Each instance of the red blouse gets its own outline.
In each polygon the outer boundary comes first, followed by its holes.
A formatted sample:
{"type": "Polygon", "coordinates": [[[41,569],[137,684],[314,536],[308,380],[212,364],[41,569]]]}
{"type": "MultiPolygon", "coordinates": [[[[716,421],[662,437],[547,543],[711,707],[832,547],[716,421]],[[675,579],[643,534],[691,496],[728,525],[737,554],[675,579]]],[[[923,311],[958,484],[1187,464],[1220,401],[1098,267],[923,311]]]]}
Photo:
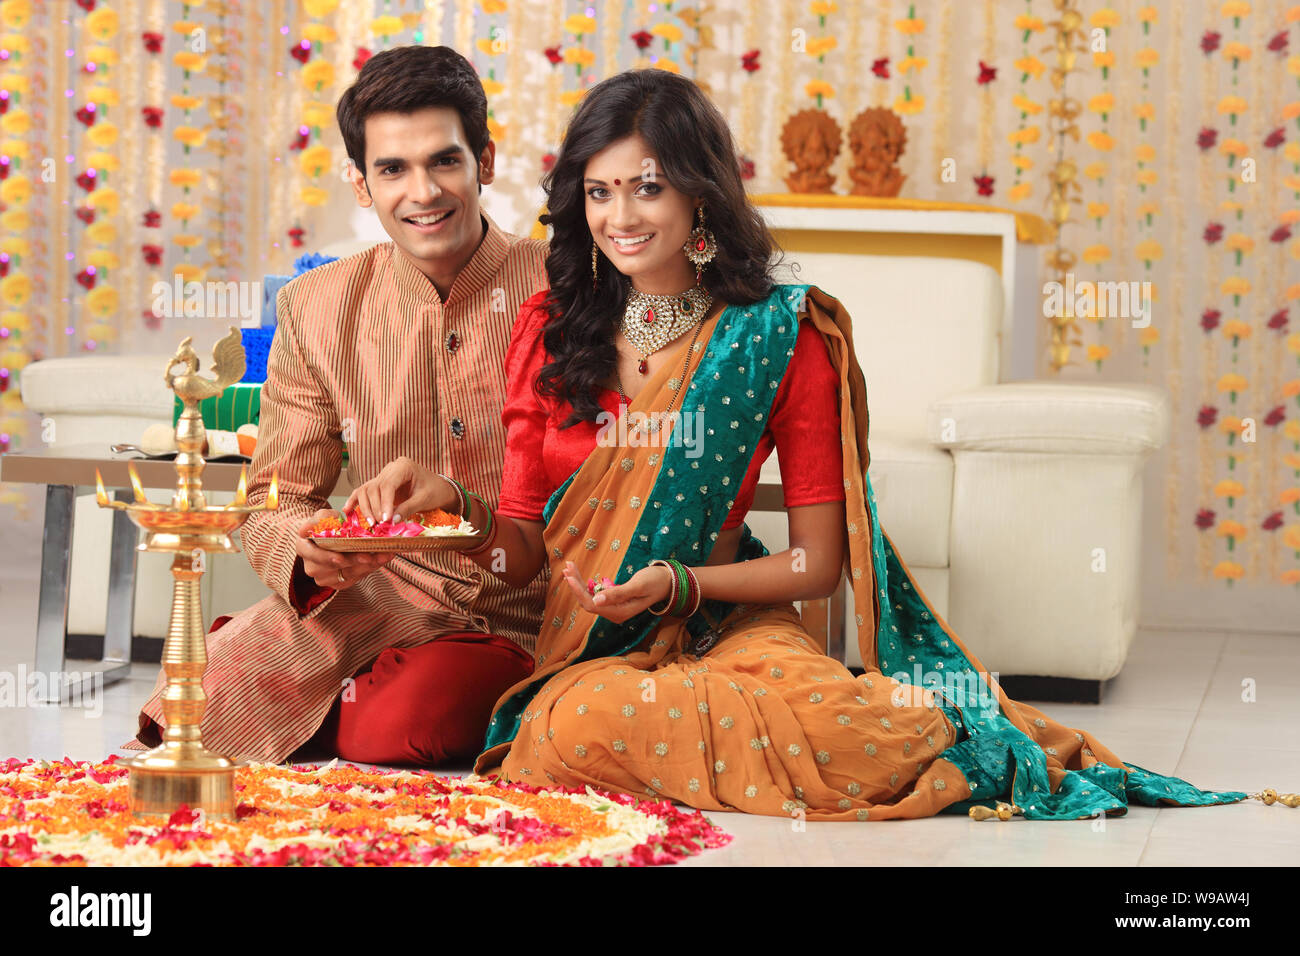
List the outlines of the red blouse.
{"type": "MultiPolygon", "coordinates": [[[[547,316],[544,291],[524,302],[513,328],[505,362],[507,393],[501,418],[506,429],[506,448],[498,513],[525,520],[541,521],[544,507],[553,492],[581,465],[596,445],[600,424],[589,420],[562,430],[558,428],[572,412],[571,404],[537,396],[533,388],[539,369],[550,361],[541,335],[547,316]]],[[[841,453],[838,381],[825,346],[811,323],[801,322],[793,354],[775,397],[766,428],[760,439],[722,530],[740,526],[752,503],[761,467],[775,447],[778,451],[785,506],[790,507],[844,500],[841,453]]],[[[617,391],[601,389],[598,404],[616,418],[620,401],[617,391]]]]}

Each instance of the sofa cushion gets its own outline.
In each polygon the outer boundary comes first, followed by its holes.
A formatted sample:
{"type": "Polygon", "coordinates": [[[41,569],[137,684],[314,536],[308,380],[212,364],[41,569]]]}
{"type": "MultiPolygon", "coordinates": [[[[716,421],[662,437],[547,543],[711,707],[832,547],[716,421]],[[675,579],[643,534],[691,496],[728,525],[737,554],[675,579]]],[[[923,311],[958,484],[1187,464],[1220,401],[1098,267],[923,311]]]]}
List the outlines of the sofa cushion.
{"type": "Polygon", "coordinates": [[[921,437],[926,434],[926,411],[930,403],[953,392],[999,381],[999,332],[1003,319],[1003,297],[1000,275],[987,265],[956,259],[799,251],[791,254],[801,267],[794,281],[812,283],[839,300],[851,316],[854,351],[864,375],[873,433],[877,427],[921,437]]]}
{"type": "Polygon", "coordinates": [[[1113,455],[1144,454],[1165,445],[1171,428],[1167,392],[1160,386],[1145,384],[1090,384],[1035,380],[984,386],[952,393],[932,403],[928,411],[927,435],[939,446],[957,451],[987,451],[1113,455]]]}
{"type": "Polygon", "coordinates": [[[82,356],[48,359],[32,363],[23,369],[21,380],[22,399],[26,406],[42,415],[61,414],[111,415],[140,417],[166,422],[171,420],[174,396],[163,381],[170,355],[82,356]]]}

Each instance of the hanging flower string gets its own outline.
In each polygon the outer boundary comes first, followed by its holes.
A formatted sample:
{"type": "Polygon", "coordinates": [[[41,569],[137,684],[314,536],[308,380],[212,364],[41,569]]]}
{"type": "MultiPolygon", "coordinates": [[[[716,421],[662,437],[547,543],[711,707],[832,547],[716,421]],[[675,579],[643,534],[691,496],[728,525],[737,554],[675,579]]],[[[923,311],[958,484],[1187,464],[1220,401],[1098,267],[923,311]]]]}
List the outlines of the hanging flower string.
{"type": "Polygon", "coordinates": [[[810,10],[818,19],[819,35],[806,41],[805,50],[807,55],[817,60],[817,77],[805,85],[805,93],[816,100],[817,109],[822,109],[824,100],[835,97],[835,89],[825,78],[825,67],[826,55],[837,47],[838,41],[834,34],[828,33],[828,19],[831,14],[838,12],[837,4],[828,0],[814,0],[810,5],[810,10]]]}
{"type": "MultiPolygon", "coordinates": [[[[1083,41],[1083,18],[1071,0],[1055,0],[1059,18],[1054,22],[1056,61],[1049,74],[1054,95],[1050,103],[1047,125],[1055,143],[1055,162],[1047,176],[1049,183],[1048,218],[1053,228],[1054,245],[1045,262],[1055,273],[1056,281],[1065,286],[1076,261],[1075,254],[1064,247],[1062,236],[1065,226],[1071,221],[1072,201],[1078,198],[1081,188],[1077,181],[1077,164],[1065,154],[1067,139],[1079,142],[1078,117],[1082,110],[1081,104],[1067,93],[1068,76],[1075,70],[1077,42],[1083,41]]],[[[1072,303],[1067,303],[1060,313],[1049,317],[1052,324],[1049,348],[1049,364],[1057,372],[1070,362],[1070,335],[1080,335],[1072,303]]],[[[1090,345],[1087,349],[1088,360],[1099,364],[1110,353],[1105,345],[1090,345]]]]}
{"type": "Polygon", "coordinates": [[[925,108],[925,100],[922,95],[913,93],[912,85],[918,81],[921,72],[927,64],[927,59],[915,55],[915,39],[924,32],[926,24],[924,20],[916,17],[916,3],[909,4],[907,18],[895,21],[894,25],[896,29],[907,37],[907,55],[898,65],[898,73],[905,77],[904,94],[894,100],[893,107],[894,112],[904,115],[912,115],[920,113],[925,108]],[[915,77],[908,76],[915,72],[915,77]]]}
{"type": "MultiPolygon", "coordinates": [[[[1150,97],[1150,72],[1159,62],[1158,52],[1149,45],[1152,25],[1158,21],[1159,13],[1155,6],[1146,6],[1138,10],[1137,17],[1142,26],[1144,47],[1138,51],[1136,61],[1142,72],[1142,100],[1134,108],[1139,127],[1139,143],[1136,149],[1137,170],[1135,177],[1140,192],[1144,194],[1158,182],[1158,175],[1153,167],[1156,156],[1155,148],[1151,141],[1153,132],[1147,125],[1155,120],[1155,107],[1150,97]]],[[[1139,240],[1135,247],[1135,256],[1143,261],[1147,272],[1151,271],[1153,263],[1163,259],[1163,248],[1156,238],[1154,221],[1159,208],[1155,201],[1146,198],[1139,206],[1137,225],[1139,240]]],[[[1154,324],[1149,324],[1138,332],[1138,341],[1143,351],[1143,367],[1149,367],[1150,350],[1159,341],[1159,328],[1154,324]]],[[[1153,281],[1150,287],[1152,303],[1158,299],[1158,289],[1153,281]]],[[[1150,315],[1150,303],[1143,302],[1137,305],[1146,314],[1150,315]]]]}
{"type": "MultiPolygon", "coordinates": [[[[333,15],[338,6],[338,0],[303,0],[303,10],[309,18],[300,37],[287,51],[299,65],[299,79],[309,99],[302,105],[295,137],[288,146],[291,151],[299,151],[298,169],[307,182],[299,191],[300,204],[307,207],[322,207],[329,201],[329,191],[321,185],[323,176],[332,169],[333,159],[331,150],[322,143],[323,133],[333,120],[332,90],[336,82],[336,70],[325,54],[326,45],[338,41],[337,31],[324,20],[333,15]]],[[[386,45],[388,33],[401,32],[401,20],[384,14],[369,23],[370,32],[381,37],[381,45],[386,45]]],[[[293,248],[303,247],[306,232],[301,219],[295,216],[287,235],[293,248]]]]}
{"type": "MultiPolygon", "coordinates": [[[[1218,419],[1218,428],[1224,437],[1228,475],[1214,483],[1213,494],[1226,502],[1226,514],[1204,509],[1217,518],[1206,523],[1202,530],[1213,529],[1215,536],[1224,540],[1224,555],[1213,567],[1212,574],[1231,588],[1234,582],[1244,576],[1245,566],[1233,556],[1236,542],[1247,534],[1247,527],[1234,515],[1239,502],[1248,492],[1243,476],[1234,471],[1239,455],[1235,445],[1244,425],[1236,407],[1239,395],[1250,387],[1250,380],[1235,367],[1217,377],[1217,390],[1228,395],[1229,407],[1218,419]]],[[[1244,232],[1244,205],[1234,198],[1241,158],[1249,155],[1249,145],[1233,134],[1239,116],[1250,108],[1247,101],[1234,93],[1219,99],[1216,108],[1217,115],[1229,117],[1229,133],[1218,146],[1227,163],[1226,180],[1227,194],[1219,207],[1226,213],[1234,214],[1235,221],[1228,227],[1218,221],[1207,224],[1202,238],[1210,247],[1222,243],[1222,251],[1232,257],[1234,267],[1239,268],[1243,256],[1254,243],[1244,232]]],[[[1250,13],[1250,4],[1239,0],[1229,0],[1220,7],[1219,16],[1233,19],[1232,38],[1224,44],[1222,31],[1207,32],[1202,39],[1202,49],[1209,55],[1221,50],[1222,59],[1231,64],[1231,86],[1237,87],[1239,64],[1251,56],[1250,50],[1240,40],[1241,20],[1250,13]]],[[[1237,366],[1241,341],[1252,336],[1252,328],[1236,314],[1219,322],[1220,310],[1215,310],[1215,325],[1230,344],[1232,365],[1237,366]]],[[[1219,285],[1219,294],[1225,298],[1231,296],[1233,313],[1239,312],[1242,301],[1250,292],[1250,281],[1239,275],[1230,275],[1219,285]]],[[[1221,359],[1216,349],[1214,366],[1221,366],[1221,359]]]]}
{"type": "MultiPolygon", "coordinates": [[[[1033,167],[1033,159],[1023,154],[1022,150],[1026,145],[1038,141],[1041,135],[1040,127],[1026,125],[1030,116],[1035,116],[1042,112],[1043,106],[1026,95],[1030,74],[1018,69],[1018,88],[1011,101],[1018,114],[1017,129],[1007,136],[1014,149],[1012,160],[1014,171],[1013,185],[1008,191],[1008,198],[1014,202],[1022,201],[1032,195],[1032,183],[1023,178],[1025,173],[1033,167]]],[[[1017,63],[1024,64],[1029,55],[1029,42],[1034,35],[1044,30],[1043,20],[1032,13],[1032,0],[1026,0],[1024,12],[1013,21],[1020,35],[1021,55],[1017,63]]]]}
{"type": "Polygon", "coordinates": [[[980,174],[974,177],[977,195],[981,197],[993,197],[995,190],[995,177],[988,171],[992,161],[994,120],[993,113],[994,108],[992,85],[997,77],[997,69],[992,63],[995,57],[996,45],[996,20],[994,0],[984,0],[984,45],[975,80],[980,93],[980,111],[978,155],[980,174]]]}
{"type": "MultiPolygon", "coordinates": [[[[1300,49],[1286,58],[1286,71],[1294,80],[1295,99],[1283,106],[1282,120],[1292,120],[1296,130],[1296,138],[1286,145],[1284,155],[1292,163],[1292,173],[1284,180],[1284,184],[1292,191],[1293,198],[1300,205],[1300,49]]],[[[1300,4],[1289,9],[1286,14],[1287,24],[1300,24],[1300,4]]],[[[1287,33],[1282,33],[1282,41],[1278,43],[1275,51],[1280,55],[1286,55],[1288,46],[1287,33]]]]}
{"type": "MultiPolygon", "coordinates": [[[[755,178],[755,164],[747,150],[751,148],[748,141],[754,134],[756,127],[754,112],[757,92],[752,78],[763,67],[760,62],[761,50],[756,47],[740,54],[740,67],[746,78],[742,94],[742,134],[740,163],[742,180],[747,182],[755,178]]],[[[747,35],[752,35],[753,27],[752,23],[747,23],[747,35]]]]}
{"type": "Polygon", "coordinates": [[[564,89],[559,95],[559,100],[564,105],[574,109],[585,95],[587,88],[594,80],[593,75],[583,73],[594,64],[596,56],[594,51],[584,46],[584,38],[595,34],[597,22],[593,16],[585,13],[574,13],[563,21],[563,31],[573,37],[573,45],[549,49],[546,53],[553,65],[564,64],[572,67],[578,85],[574,88],[564,89]]]}
{"type": "MultiPolygon", "coordinates": [[[[1282,489],[1276,503],[1282,507],[1269,513],[1262,526],[1265,531],[1274,532],[1281,528],[1281,543],[1300,561],[1300,521],[1283,525],[1284,508],[1295,516],[1300,516],[1300,331],[1290,332],[1290,309],[1300,302],[1300,282],[1295,282],[1282,291],[1286,304],[1271,316],[1266,326],[1281,339],[1285,334],[1284,349],[1293,358],[1294,377],[1282,383],[1281,396],[1295,406],[1291,418],[1285,418],[1285,405],[1276,406],[1265,423],[1280,428],[1280,435],[1289,440],[1291,450],[1282,457],[1282,463],[1290,470],[1285,479],[1290,485],[1282,489]]],[[[1268,50],[1280,59],[1286,57],[1286,72],[1295,79],[1296,99],[1282,106],[1282,121],[1293,120],[1297,131],[1292,139],[1283,146],[1283,156],[1292,164],[1292,174],[1283,180],[1297,202],[1296,207],[1284,211],[1270,236],[1272,242],[1287,243],[1288,255],[1292,260],[1300,260],[1300,240],[1294,237],[1300,222],[1300,54],[1290,54],[1288,33],[1282,30],[1269,41],[1268,50]]],[[[1300,567],[1291,567],[1282,572],[1281,580],[1300,589],[1300,567]]],[[[1285,19],[1289,29],[1300,22],[1300,4],[1286,10],[1285,19]]],[[[1270,135],[1270,140],[1285,129],[1280,128],[1270,135]]]]}
{"type": "Polygon", "coordinates": [[[180,190],[180,198],[170,209],[172,217],[180,221],[180,231],[171,236],[171,242],[181,250],[182,263],[175,270],[183,276],[183,282],[198,281],[207,276],[207,269],[193,262],[194,250],[203,243],[203,237],[191,226],[203,210],[195,192],[202,178],[202,170],[194,151],[209,144],[209,127],[197,127],[199,110],[205,101],[194,93],[191,83],[196,73],[210,74],[212,67],[207,24],[191,20],[192,5],[183,4],[184,18],[172,24],[172,30],[181,36],[185,48],[178,55],[193,63],[195,68],[184,70],[182,92],[169,97],[171,106],[182,111],[184,118],[172,135],[183,144],[183,153],[190,164],[170,170],[168,174],[169,183],[180,190]]]}
{"type": "Polygon", "coordinates": [[[201,173],[198,168],[188,165],[194,150],[202,146],[207,138],[207,132],[196,125],[194,114],[203,101],[193,94],[191,84],[195,76],[205,71],[208,64],[207,34],[205,25],[191,19],[192,8],[199,6],[182,1],[182,19],[171,24],[172,31],[181,37],[182,48],[172,56],[172,62],[182,70],[182,90],[170,97],[170,104],[183,113],[182,122],[173,129],[172,137],[181,143],[187,164],[168,173],[169,182],[180,190],[180,199],[172,204],[169,210],[170,217],[179,222],[180,232],[173,235],[170,240],[182,250],[181,261],[170,270],[170,274],[180,277],[182,283],[202,281],[207,271],[192,261],[193,250],[203,239],[190,229],[191,222],[196,221],[202,207],[190,193],[200,181],[201,173]]]}
{"type": "MultiPolygon", "coordinates": [[[[2,6],[6,31],[0,51],[0,130],[5,135],[0,148],[0,201],[3,205],[2,225],[6,234],[17,237],[31,228],[32,218],[29,209],[36,188],[24,165],[32,157],[29,139],[34,125],[27,98],[32,95],[31,78],[25,68],[31,40],[21,32],[31,18],[31,7],[2,6]]],[[[26,437],[27,427],[17,379],[33,358],[34,333],[42,323],[30,305],[35,287],[30,271],[31,257],[20,247],[8,246],[0,255],[0,350],[0,453],[9,451],[26,437]]],[[[4,492],[4,503],[22,504],[26,498],[4,492]]]]}
{"type": "Polygon", "coordinates": [[[94,222],[83,222],[82,235],[93,247],[81,257],[85,265],[76,274],[77,283],[85,290],[82,302],[85,315],[81,329],[80,348],[91,352],[115,338],[121,296],[110,279],[120,264],[116,251],[118,232],[114,222],[121,210],[120,195],[110,184],[112,174],[120,168],[114,147],[119,137],[119,127],[109,119],[111,108],[118,103],[118,92],[110,86],[110,70],[118,61],[117,51],[111,44],[119,31],[119,17],[111,7],[101,4],[88,12],[81,25],[85,40],[86,60],[79,72],[81,79],[90,83],[83,105],[76,111],[76,118],[84,126],[83,141],[89,148],[83,173],[93,187],[87,201],[95,210],[94,222]]]}
{"type": "Polygon", "coordinates": [[[500,96],[505,91],[505,84],[498,78],[497,73],[502,59],[508,52],[508,42],[504,26],[493,18],[505,13],[508,5],[502,0],[481,0],[480,8],[487,20],[487,36],[478,38],[475,45],[478,51],[487,57],[486,77],[480,69],[481,80],[488,103],[487,125],[491,138],[499,144],[506,138],[507,129],[497,118],[496,111],[500,96]]]}
{"type": "MultiPolygon", "coordinates": [[[[206,100],[211,125],[218,132],[208,140],[208,147],[236,181],[242,181],[244,173],[244,152],[239,135],[243,106],[227,94],[227,85],[232,77],[232,67],[239,59],[230,55],[239,36],[227,21],[231,0],[208,0],[207,8],[217,19],[217,30],[210,42],[218,61],[209,64],[207,74],[217,85],[217,93],[206,100]],[[227,157],[233,157],[227,166],[227,157]]],[[[242,245],[237,238],[244,218],[243,197],[239,190],[218,190],[216,197],[215,235],[210,235],[207,244],[208,255],[223,279],[228,278],[232,257],[242,257],[242,245]]]]}
{"type": "MultiPolygon", "coordinates": [[[[677,52],[674,48],[682,43],[684,34],[680,25],[665,19],[651,26],[650,31],[652,35],[663,40],[663,55],[658,57],[652,56],[651,60],[654,67],[667,70],[674,73],[681,73],[680,63],[672,56],[677,52]]],[[[666,18],[672,11],[672,3],[664,3],[663,12],[666,18]]]]}
{"type": "MultiPolygon", "coordinates": [[[[165,110],[163,106],[163,58],[165,35],[157,30],[145,30],[140,35],[140,41],[148,62],[146,89],[149,104],[142,107],[139,121],[143,122],[149,134],[146,164],[150,207],[143,211],[139,228],[155,230],[161,229],[161,214],[157,207],[161,205],[161,186],[166,144],[163,132],[165,110]]],[[[150,270],[144,281],[144,287],[150,288],[161,276],[165,250],[158,239],[151,237],[139,246],[142,263],[150,270]]],[[[141,315],[148,329],[155,331],[161,327],[163,317],[151,304],[150,308],[141,310],[141,315]]],[[[153,15],[162,18],[161,3],[154,4],[153,15]]],[[[161,22],[151,22],[150,26],[162,27],[161,22]]]]}
{"type": "MultiPolygon", "coordinates": [[[[1100,128],[1091,132],[1084,139],[1090,148],[1102,154],[1108,154],[1113,150],[1115,141],[1109,130],[1110,116],[1114,109],[1114,96],[1110,89],[1110,72],[1115,64],[1115,56],[1111,48],[1112,32],[1120,21],[1119,14],[1112,8],[1102,8],[1092,14],[1089,21],[1091,28],[1103,30],[1103,50],[1092,50],[1093,65],[1101,70],[1103,91],[1089,98],[1086,109],[1099,118],[1100,128]]],[[[1102,273],[1103,265],[1112,258],[1112,250],[1108,244],[1098,241],[1085,247],[1081,255],[1084,263],[1094,265],[1098,274],[1102,273]]],[[[1095,224],[1099,241],[1110,211],[1109,204],[1098,199],[1087,204],[1087,215],[1095,224]]],[[[1085,178],[1094,180],[1099,191],[1104,187],[1108,166],[1107,160],[1099,159],[1085,166],[1083,171],[1085,178]]],[[[1104,316],[1094,309],[1091,314],[1082,317],[1097,324],[1099,334],[1104,323],[1104,316]]]]}
{"type": "MultiPolygon", "coordinates": [[[[1292,515],[1300,515],[1300,411],[1292,411],[1292,418],[1287,418],[1288,402],[1300,409],[1300,331],[1287,335],[1291,317],[1289,304],[1285,304],[1270,316],[1266,327],[1283,339],[1284,350],[1295,356],[1295,376],[1282,383],[1281,396],[1283,402],[1271,409],[1263,421],[1281,437],[1290,440],[1291,450],[1281,458],[1289,473],[1283,480],[1287,482],[1274,504],[1282,507],[1271,512],[1261,527],[1270,532],[1281,530],[1281,545],[1300,560],[1300,522],[1283,524],[1283,509],[1290,510],[1292,515]]],[[[1297,135],[1286,143],[1286,126],[1275,127],[1264,140],[1264,146],[1270,150],[1282,150],[1282,156],[1291,163],[1292,173],[1282,181],[1300,206],[1300,95],[1282,106],[1281,121],[1295,120],[1297,135]]],[[[1296,91],[1300,91],[1300,56],[1290,55],[1291,29],[1300,22],[1300,3],[1283,14],[1288,28],[1272,35],[1264,53],[1286,61],[1286,72],[1295,78],[1296,91]]],[[[1286,247],[1291,260],[1300,260],[1300,239],[1294,238],[1296,227],[1300,222],[1300,208],[1285,210],[1269,232],[1269,242],[1286,247]]],[[[1280,574],[1282,582],[1300,587],[1300,567],[1289,567],[1280,574]]],[[[1283,298],[1289,303],[1300,301],[1300,281],[1283,291],[1283,298]]]]}

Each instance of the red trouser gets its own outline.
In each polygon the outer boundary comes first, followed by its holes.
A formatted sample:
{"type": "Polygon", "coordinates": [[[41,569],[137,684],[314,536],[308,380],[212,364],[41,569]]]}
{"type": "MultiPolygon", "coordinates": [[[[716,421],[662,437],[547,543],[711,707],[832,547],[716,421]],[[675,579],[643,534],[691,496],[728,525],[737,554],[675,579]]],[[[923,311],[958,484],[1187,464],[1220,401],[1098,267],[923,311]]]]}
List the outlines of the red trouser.
{"type": "MultiPolygon", "coordinates": [[[[386,649],[341,692],[319,730],[299,751],[320,751],[357,763],[433,766],[456,759],[471,759],[481,752],[493,705],[507,689],[533,672],[533,657],[512,641],[499,636],[477,632],[451,632],[416,647],[386,649]]],[[[218,618],[211,630],[221,627],[228,618],[218,618]]]]}

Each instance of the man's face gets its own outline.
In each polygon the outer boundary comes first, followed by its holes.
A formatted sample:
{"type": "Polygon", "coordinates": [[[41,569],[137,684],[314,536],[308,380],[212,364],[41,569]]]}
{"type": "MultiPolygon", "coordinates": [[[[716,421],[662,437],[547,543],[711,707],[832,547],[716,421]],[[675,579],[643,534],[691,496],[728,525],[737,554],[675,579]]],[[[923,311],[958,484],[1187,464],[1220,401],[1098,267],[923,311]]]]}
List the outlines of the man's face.
{"type": "Polygon", "coordinates": [[[458,112],[450,107],[432,107],[412,113],[382,113],[370,115],[365,121],[366,170],[365,179],[354,169],[350,175],[359,205],[374,208],[387,234],[430,279],[446,273],[449,263],[456,269],[471,257],[481,238],[478,185],[492,183],[495,146],[491,141],[480,157],[472,157],[458,112]]]}

